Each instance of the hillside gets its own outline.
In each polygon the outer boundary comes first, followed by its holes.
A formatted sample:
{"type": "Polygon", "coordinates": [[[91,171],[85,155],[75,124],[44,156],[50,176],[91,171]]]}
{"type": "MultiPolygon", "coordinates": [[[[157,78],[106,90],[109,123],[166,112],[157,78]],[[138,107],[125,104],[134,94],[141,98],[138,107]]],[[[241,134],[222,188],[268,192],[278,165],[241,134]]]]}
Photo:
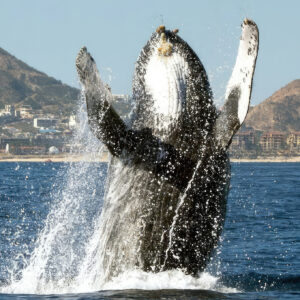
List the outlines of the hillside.
{"type": "Polygon", "coordinates": [[[56,113],[60,112],[69,113],[73,110],[78,98],[79,90],[71,87],[41,72],[36,70],[10,54],[6,51],[0,48],[0,109],[4,107],[5,104],[14,104],[18,107],[24,104],[31,105],[33,109],[41,109],[45,112],[51,112],[56,113]]]}
{"type": "Polygon", "coordinates": [[[277,91],[270,97],[265,100],[250,110],[246,119],[245,124],[246,127],[251,127],[257,130],[266,131],[281,131],[285,132],[300,131],[300,79],[291,82],[282,88],[277,91]]]}

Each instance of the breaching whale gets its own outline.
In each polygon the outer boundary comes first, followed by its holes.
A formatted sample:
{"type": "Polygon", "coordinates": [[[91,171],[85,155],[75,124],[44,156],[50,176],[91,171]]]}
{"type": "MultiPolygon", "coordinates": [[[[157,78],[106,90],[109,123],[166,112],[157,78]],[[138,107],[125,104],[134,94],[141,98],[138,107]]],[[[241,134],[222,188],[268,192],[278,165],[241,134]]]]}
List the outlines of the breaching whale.
{"type": "Polygon", "coordinates": [[[258,50],[258,28],[252,20],[244,19],[242,26],[242,31],[236,63],[225,94],[225,103],[220,113],[214,106],[212,93],[206,72],[201,62],[189,45],[178,36],[177,30],[173,31],[166,30],[164,26],[158,27],[142,50],[136,64],[133,82],[133,98],[135,106],[130,123],[125,123],[112,107],[112,95],[109,88],[102,82],[94,60],[85,47],[80,50],[76,60],[76,65],[86,102],[90,127],[95,136],[106,145],[111,155],[109,168],[107,189],[102,210],[101,247],[97,255],[101,255],[102,271],[106,277],[116,276],[125,270],[137,268],[149,272],[157,272],[174,269],[179,269],[187,274],[196,275],[205,268],[218,242],[225,218],[226,204],[230,178],[230,165],[227,151],[233,137],[245,119],[249,106],[254,72],[258,50]]]}

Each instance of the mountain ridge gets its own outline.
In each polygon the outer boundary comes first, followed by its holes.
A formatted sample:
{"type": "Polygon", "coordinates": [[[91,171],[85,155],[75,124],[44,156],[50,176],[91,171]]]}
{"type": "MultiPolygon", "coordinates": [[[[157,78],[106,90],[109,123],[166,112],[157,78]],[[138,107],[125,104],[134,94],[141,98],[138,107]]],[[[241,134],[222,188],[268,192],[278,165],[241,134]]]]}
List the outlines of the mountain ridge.
{"type": "Polygon", "coordinates": [[[4,49],[0,48],[0,108],[3,108],[5,104],[13,104],[17,106],[25,105],[29,105],[34,109],[40,109],[46,112],[55,113],[61,112],[70,113],[74,108],[79,94],[79,90],[69,86],[54,78],[49,76],[42,72],[35,69],[12,55],[4,49]]]}
{"type": "Polygon", "coordinates": [[[251,127],[256,130],[265,131],[280,131],[287,132],[300,131],[300,79],[295,79],[275,92],[269,97],[263,101],[259,104],[253,107],[249,112],[245,121],[244,127],[251,127]]]}

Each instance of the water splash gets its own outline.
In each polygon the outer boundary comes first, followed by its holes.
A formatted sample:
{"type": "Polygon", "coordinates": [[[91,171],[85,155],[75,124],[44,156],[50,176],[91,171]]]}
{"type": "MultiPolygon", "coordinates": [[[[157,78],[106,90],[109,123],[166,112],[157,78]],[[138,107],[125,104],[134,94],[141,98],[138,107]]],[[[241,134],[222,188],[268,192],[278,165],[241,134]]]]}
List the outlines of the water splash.
{"type": "Polygon", "coordinates": [[[51,192],[52,206],[45,222],[44,228],[39,235],[34,250],[29,259],[24,259],[24,268],[19,270],[17,264],[11,272],[10,284],[3,289],[3,292],[10,293],[50,293],[54,292],[59,293],[64,290],[77,275],[81,260],[85,255],[87,242],[93,233],[95,221],[99,218],[101,207],[101,197],[99,197],[99,190],[103,190],[105,183],[100,181],[101,175],[93,162],[102,150],[102,146],[90,131],[87,120],[85,109],[84,99],[81,99],[77,117],[79,121],[79,125],[73,138],[71,152],[85,154],[85,162],[71,163],[63,176],[63,182],[54,184],[59,187],[51,192]],[[95,205],[99,207],[99,213],[95,215],[90,213],[95,205]]]}
{"type": "Polygon", "coordinates": [[[192,277],[194,276],[184,274],[182,271],[178,270],[166,271],[158,273],[145,272],[138,270],[132,270],[124,273],[114,278],[110,281],[103,285],[103,290],[130,289],[142,289],[147,290],[170,289],[194,289],[199,290],[204,289],[216,291],[224,293],[235,293],[239,291],[234,288],[230,288],[226,287],[220,283],[218,278],[204,271],[198,278],[192,277]]]}

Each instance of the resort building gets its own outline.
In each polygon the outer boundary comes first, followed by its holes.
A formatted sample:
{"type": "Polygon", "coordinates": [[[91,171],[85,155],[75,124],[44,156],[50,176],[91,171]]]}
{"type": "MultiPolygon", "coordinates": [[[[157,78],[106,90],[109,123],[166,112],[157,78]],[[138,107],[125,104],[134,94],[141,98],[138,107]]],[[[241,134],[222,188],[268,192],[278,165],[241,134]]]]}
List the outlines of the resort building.
{"type": "Polygon", "coordinates": [[[300,132],[293,132],[289,134],[287,138],[287,143],[289,147],[290,150],[295,151],[300,151],[300,132]]]}
{"type": "Polygon", "coordinates": [[[58,119],[42,118],[34,118],[33,122],[33,126],[36,128],[55,128],[58,123],[58,119]]]}
{"type": "Polygon", "coordinates": [[[24,119],[32,119],[33,117],[33,111],[31,106],[29,105],[22,105],[19,109],[19,111],[18,109],[21,118],[24,119]]]}
{"type": "Polygon", "coordinates": [[[234,135],[233,139],[232,140],[231,149],[234,150],[245,150],[253,148],[253,147],[255,143],[255,132],[253,131],[241,131],[234,135]]]}
{"type": "Polygon", "coordinates": [[[286,134],[282,132],[276,131],[272,132],[267,132],[263,133],[260,139],[260,142],[259,142],[264,152],[268,151],[277,150],[283,149],[284,146],[286,141],[286,134]]]}
{"type": "Polygon", "coordinates": [[[4,109],[0,110],[0,116],[13,116],[14,118],[15,114],[15,109],[14,105],[6,104],[4,109]]]}

